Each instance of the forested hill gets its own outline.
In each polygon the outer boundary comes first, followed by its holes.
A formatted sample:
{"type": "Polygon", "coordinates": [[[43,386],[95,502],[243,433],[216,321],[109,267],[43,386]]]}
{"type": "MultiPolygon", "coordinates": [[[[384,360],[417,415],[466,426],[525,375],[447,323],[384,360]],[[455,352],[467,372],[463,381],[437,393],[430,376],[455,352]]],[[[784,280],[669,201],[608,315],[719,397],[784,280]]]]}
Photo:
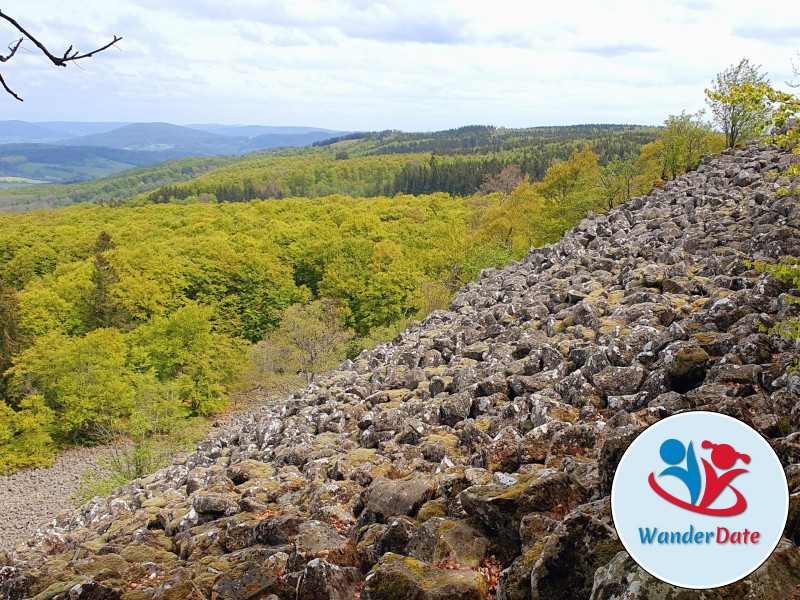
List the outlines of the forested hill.
{"type": "Polygon", "coordinates": [[[577,140],[593,140],[594,149],[601,157],[601,161],[606,161],[629,154],[654,139],[658,128],[630,125],[596,124],[557,126],[512,129],[475,125],[436,132],[422,133],[409,133],[393,130],[369,133],[355,133],[314,143],[318,147],[342,146],[344,142],[358,141],[359,145],[348,148],[348,155],[355,156],[378,154],[429,152],[436,154],[483,154],[523,149],[534,149],[543,150],[546,146],[571,145],[577,140]]]}
{"type": "Polygon", "coordinates": [[[356,134],[301,149],[261,151],[241,157],[203,157],[182,159],[79,184],[0,190],[0,210],[21,210],[64,205],[87,201],[115,204],[139,194],[135,203],[208,200],[229,201],[248,201],[254,198],[297,196],[317,197],[336,193],[364,196],[445,192],[461,196],[475,193],[487,177],[499,174],[508,165],[516,165],[523,175],[535,181],[541,179],[550,165],[567,159],[574,150],[591,146],[603,165],[618,160],[634,160],[642,147],[658,138],[660,128],[619,125],[581,125],[577,126],[510,129],[475,126],[433,133],[384,132],[356,134]],[[213,174],[207,172],[226,166],[213,174]]]}
{"type": "Polygon", "coordinates": [[[598,156],[599,165],[638,157],[642,145],[655,140],[660,129],[615,125],[589,125],[583,126],[509,129],[475,126],[429,134],[421,133],[383,132],[345,136],[330,144],[322,142],[290,159],[269,156],[236,163],[178,186],[162,188],[133,201],[158,203],[201,197],[231,202],[290,196],[316,197],[339,193],[357,196],[446,193],[462,196],[476,193],[488,177],[497,176],[506,167],[513,165],[519,170],[519,175],[537,181],[543,178],[549,166],[568,159],[574,150],[590,146],[598,156]]]}

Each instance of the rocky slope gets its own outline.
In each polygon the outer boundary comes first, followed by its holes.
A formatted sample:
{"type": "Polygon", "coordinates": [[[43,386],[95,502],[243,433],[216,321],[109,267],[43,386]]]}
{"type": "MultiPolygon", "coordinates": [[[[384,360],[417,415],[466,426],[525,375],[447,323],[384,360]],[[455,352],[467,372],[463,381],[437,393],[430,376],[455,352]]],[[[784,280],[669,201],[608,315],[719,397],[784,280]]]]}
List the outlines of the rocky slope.
{"type": "Polygon", "coordinates": [[[14,474],[0,477],[0,510],[5,517],[0,522],[0,548],[11,547],[28,539],[38,528],[41,524],[62,511],[67,504],[67,499],[79,492],[83,475],[88,472],[103,473],[102,464],[103,460],[112,450],[107,447],[96,447],[92,448],[72,448],[58,456],[51,467],[25,470],[14,474]]]}
{"type": "Polygon", "coordinates": [[[437,311],[388,343],[341,365],[332,375],[280,402],[263,407],[246,425],[223,430],[184,461],[61,516],[27,543],[0,557],[0,595],[5,598],[80,599],[387,599],[646,599],[792,598],[800,581],[800,375],[785,370],[799,355],[794,343],[763,331],[777,320],[799,313],[787,294],[797,293],[747,266],[750,259],[770,260],[800,251],[800,205],[796,196],[778,195],[778,187],[800,188],[800,181],[777,176],[795,157],[775,147],[752,145],[742,151],[706,158],[696,171],[604,215],[591,215],[557,244],[531,252],[521,263],[485,272],[456,296],[449,311],[437,311]],[[790,519],[781,546],[754,575],[712,593],[683,590],[658,582],[632,562],[617,539],[610,516],[609,493],[615,467],[627,445],[648,425],[686,408],[718,411],[739,418],[765,434],[784,463],[792,494],[790,519]]]}

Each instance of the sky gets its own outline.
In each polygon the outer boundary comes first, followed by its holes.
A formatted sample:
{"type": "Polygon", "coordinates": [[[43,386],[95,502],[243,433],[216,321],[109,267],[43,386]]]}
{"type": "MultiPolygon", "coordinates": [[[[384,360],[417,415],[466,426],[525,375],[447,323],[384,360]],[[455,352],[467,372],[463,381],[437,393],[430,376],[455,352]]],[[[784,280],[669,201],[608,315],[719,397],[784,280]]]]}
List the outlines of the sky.
{"type": "MultiPolygon", "coordinates": [[[[83,0],[71,3],[53,0],[26,0],[1,7],[58,55],[71,44],[83,52],[104,45],[116,35],[124,39],[107,51],[62,69],[50,64],[29,41],[15,57],[0,66],[0,74],[25,102],[0,96],[0,119],[244,124],[310,126],[341,130],[379,130],[432,131],[474,124],[514,127],[592,123],[661,124],[668,115],[704,108],[704,93],[716,74],[745,57],[766,72],[773,85],[787,90],[786,81],[793,79],[792,60],[800,65],[800,27],[795,0],[755,3],[750,0],[551,1],[395,0],[83,0]]],[[[9,43],[16,39],[15,32],[3,22],[0,29],[9,43]]]]}

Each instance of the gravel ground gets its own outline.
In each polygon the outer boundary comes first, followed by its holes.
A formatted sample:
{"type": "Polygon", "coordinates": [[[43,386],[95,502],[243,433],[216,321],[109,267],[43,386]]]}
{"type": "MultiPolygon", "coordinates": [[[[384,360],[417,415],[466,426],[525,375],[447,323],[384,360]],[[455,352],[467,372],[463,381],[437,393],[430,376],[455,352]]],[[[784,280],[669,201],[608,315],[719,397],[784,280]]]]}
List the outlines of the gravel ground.
{"type": "MultiPolygon", "coordinates": [[[[75,507],[69,498],[79,491],[82,477],[87,469],[96,470],[102,459],[113,451],[113,446],[100,446],[92,448],[72,448],[62,453],[51,467],[23,471],[7,476],[0,477],[0,550],[13,548],[29,539],[39,527],[56,516],[60,511],[75,507]]],[[[232,406],[233,410],[218,417],[209,432],[209,437],[216,437],[228,428],[241,426],[268,398],[255,390],[233,398],[232,406]]]]}
{"type": "Polygon", "coordinates": [[[91,448],[76,448],[67,450],[59,456],[51,467],[22,471],[9,476],[0,477],[0,549],[13,547],[24,541],[34,533],[37,528],[60,511],[71,506],[69,497],[79,491],[82,475],[88,469],[96,468],[100,459],[111,451],[111,447],[101,447],[91,448]]]}

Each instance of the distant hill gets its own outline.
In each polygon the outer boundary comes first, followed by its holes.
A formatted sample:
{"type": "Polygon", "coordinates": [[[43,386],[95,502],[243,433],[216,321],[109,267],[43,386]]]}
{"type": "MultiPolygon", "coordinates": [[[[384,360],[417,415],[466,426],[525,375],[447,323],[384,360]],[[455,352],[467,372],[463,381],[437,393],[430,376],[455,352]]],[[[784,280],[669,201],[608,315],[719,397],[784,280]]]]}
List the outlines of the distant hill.
{"type": "Polygon", "coordinates": [[[289,135],[306,134],[315,133],[313,134],[325,135],[324,140],[336,136],[346,135],[348,132],[337,131],[321,128],[290,126],[236,125],[232,126],[213,124],[193,124],[185,126],[190,128],[222,135],[235,136],[244,136],[249,138],[253,138],[267,134],[289,135]]]}
{"type": "Polygon", "coordinates": [[[180,157],[177,153],[169,151],[151,152],[133,151],[113,148],[80,146],[70,147],[48,144],[0,144],[0,176],[3,180],[1,187],[5,188],[34,183],[69,183],[85,181],[107,176],[136,167],[146,166],[180,157]]]}
{"type": "Polygon", "coordinates": [[[67,138],[93,134],[102,133],[123,127],[132,123],[130,122],[84,122],[62,121],[49,121],[47,122],[40,122],[36,124],[49,129],[57,131],[61,133],[61,138],[67,138]]]}
{"type": "Polygon", "coordinates": [[[334,133],[321,130],[313,130],[308,132],[291,134],[287,133],[268,133],[260,135],[251,139],[249,145],[251,150],[267,149],[285,147],[301,147],[324,141],[330,139],[334,133]]]}
{"type": "Polygon", "coordinates": [[[0,121],[0,144],[5,143],[30,142],[51,142],[59,140],[65,137],[64,133],[42,125],[16,120],[10,120],[8,121],[0,121]]]}
{"type": "Polygon", "coordinates": [[[242,154],[257,150],[284,147],[300,147],[323,141],[342,134],[342,132],[295,127],[277,128],[258,126],[207,126],[203,129],[173,125],[166,123],[134,123],[111,131],[72,138],[59,143],[64,145],[101,146],[130,150],[153,151],[171,151],[184,156],[196,156],[230,154],[242,154]]]}
{"type": "Polygon", "coordinates": [[[87,122],[55,121],[34,123],[22,121],[0,121],[0,143],[46,144],[69,146],[87,146],[146,152],[169,152],[169,158],[192,156],[207,156],[227,154],[241,155],[258,150],[287,147],[300,147],[349,134],[348,132],[319,128],[295,126],[232,125],[202,124],[183,126],[165,123],[87,122]]]}
{"type": "Polygon", "coordinates": [[[184,156],[216,154],[236,154],[247,138],[243,137],[235,138],[165,123],[135,123],[110,131],[73,138],[60,143],[70,146],[99,146],[129,150],[160,151],[167,150],[180,153],[184,156]]]}

